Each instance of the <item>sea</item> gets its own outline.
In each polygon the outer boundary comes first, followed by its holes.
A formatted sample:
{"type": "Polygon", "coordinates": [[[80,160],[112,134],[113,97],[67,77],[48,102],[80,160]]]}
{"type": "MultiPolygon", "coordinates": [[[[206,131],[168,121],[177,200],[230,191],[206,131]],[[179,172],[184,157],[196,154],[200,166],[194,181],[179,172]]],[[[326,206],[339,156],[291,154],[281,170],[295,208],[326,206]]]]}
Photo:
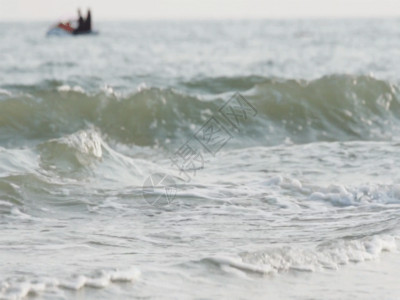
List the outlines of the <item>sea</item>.
{"type": "Polygon", "coordinates": [[[94,27],[99,34],[72,36],[46,36],[52,22],[0,23],[0,299],[294,299],[400,299],[400,252],[400,19],[327,19],[97,22],[94,13],[94,27]]]}

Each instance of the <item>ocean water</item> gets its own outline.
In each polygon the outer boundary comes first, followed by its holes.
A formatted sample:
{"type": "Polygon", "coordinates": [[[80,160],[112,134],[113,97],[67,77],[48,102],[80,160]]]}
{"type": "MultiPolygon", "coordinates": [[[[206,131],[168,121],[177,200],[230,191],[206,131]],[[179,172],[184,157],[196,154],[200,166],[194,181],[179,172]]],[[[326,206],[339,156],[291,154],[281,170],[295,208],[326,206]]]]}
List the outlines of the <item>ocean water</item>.
{"type": "Polygon", "coordinates": [[[45,37],[49,23],[0,23],[0,299],[364,299],[399,299],[398,278],[400,274],[400,172],[400,19],[345,20],[237,21],[95,23],[100,35],[69,37],[45,37]]]}

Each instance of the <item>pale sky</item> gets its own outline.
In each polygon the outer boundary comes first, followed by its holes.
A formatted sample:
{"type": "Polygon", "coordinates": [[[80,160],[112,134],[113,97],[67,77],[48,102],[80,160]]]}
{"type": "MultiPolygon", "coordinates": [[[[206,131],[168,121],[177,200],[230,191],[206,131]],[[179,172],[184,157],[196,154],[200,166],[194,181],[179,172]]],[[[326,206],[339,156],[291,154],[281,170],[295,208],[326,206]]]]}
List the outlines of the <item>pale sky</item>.
{"type": "Polygon", "coordinates": [[[76,8],[81,7],[84,11],[88,7],[92,8],[94,20],[120,20],[173,19],[240,19],[263,18],[319,18],[328,17],[332,18],[339,17],[395,17],[400,16],[400,0],[145,0],[141,1],[135,0],[0,0],[0,21],[21,20],[57,20],[61,18],[67,18],[76,15],[76,8]]]}

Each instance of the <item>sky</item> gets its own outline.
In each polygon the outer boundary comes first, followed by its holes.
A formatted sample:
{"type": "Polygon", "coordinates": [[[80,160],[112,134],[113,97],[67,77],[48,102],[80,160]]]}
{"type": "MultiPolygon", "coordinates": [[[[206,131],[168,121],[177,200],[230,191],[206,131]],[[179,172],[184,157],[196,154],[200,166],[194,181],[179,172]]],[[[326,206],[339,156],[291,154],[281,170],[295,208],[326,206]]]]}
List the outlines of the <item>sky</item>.
{"type": "Polygon", "coordinates": [[[88,7],[92,8],[93,17],[97,20],[126,20],[171,19],[242,19],[265,18],[308,18],[387,17],[395,17],[400,16],[400,0],[144,0],[140,1],[136,0],[0,0],[0,21],[35,20],[56,20],[76,16],[76,10],[79,6],[84,10],[88,7]]]}

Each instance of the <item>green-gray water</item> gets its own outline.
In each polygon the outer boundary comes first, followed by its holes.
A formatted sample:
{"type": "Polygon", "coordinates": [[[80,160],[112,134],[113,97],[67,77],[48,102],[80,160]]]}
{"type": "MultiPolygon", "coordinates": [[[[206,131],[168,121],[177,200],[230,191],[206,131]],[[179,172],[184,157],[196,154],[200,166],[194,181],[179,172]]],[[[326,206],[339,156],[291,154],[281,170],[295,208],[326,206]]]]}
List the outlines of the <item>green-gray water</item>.
{"type": "Polygon", "coordinates": [[[398,259],[400,200],[399,150],[400,112],[400,20],[380,20],[246,21],[99,23],[97,36],[45,37],[48,24],[0,23],[0,299],[192,299],[397,299],[400,294],[396,278],[400,275],[398,259]],[[204,130],[211,121],[222,130],[220,147],[206,145],[204,130]],[[194,164],[184,172],[173,163],[177,157],[194,164]],[[235,103],[238,114],[225,118],[223,109],[235,103]],[[148,186],[161,175],[168,179],[158,189],[148,186]]]}

